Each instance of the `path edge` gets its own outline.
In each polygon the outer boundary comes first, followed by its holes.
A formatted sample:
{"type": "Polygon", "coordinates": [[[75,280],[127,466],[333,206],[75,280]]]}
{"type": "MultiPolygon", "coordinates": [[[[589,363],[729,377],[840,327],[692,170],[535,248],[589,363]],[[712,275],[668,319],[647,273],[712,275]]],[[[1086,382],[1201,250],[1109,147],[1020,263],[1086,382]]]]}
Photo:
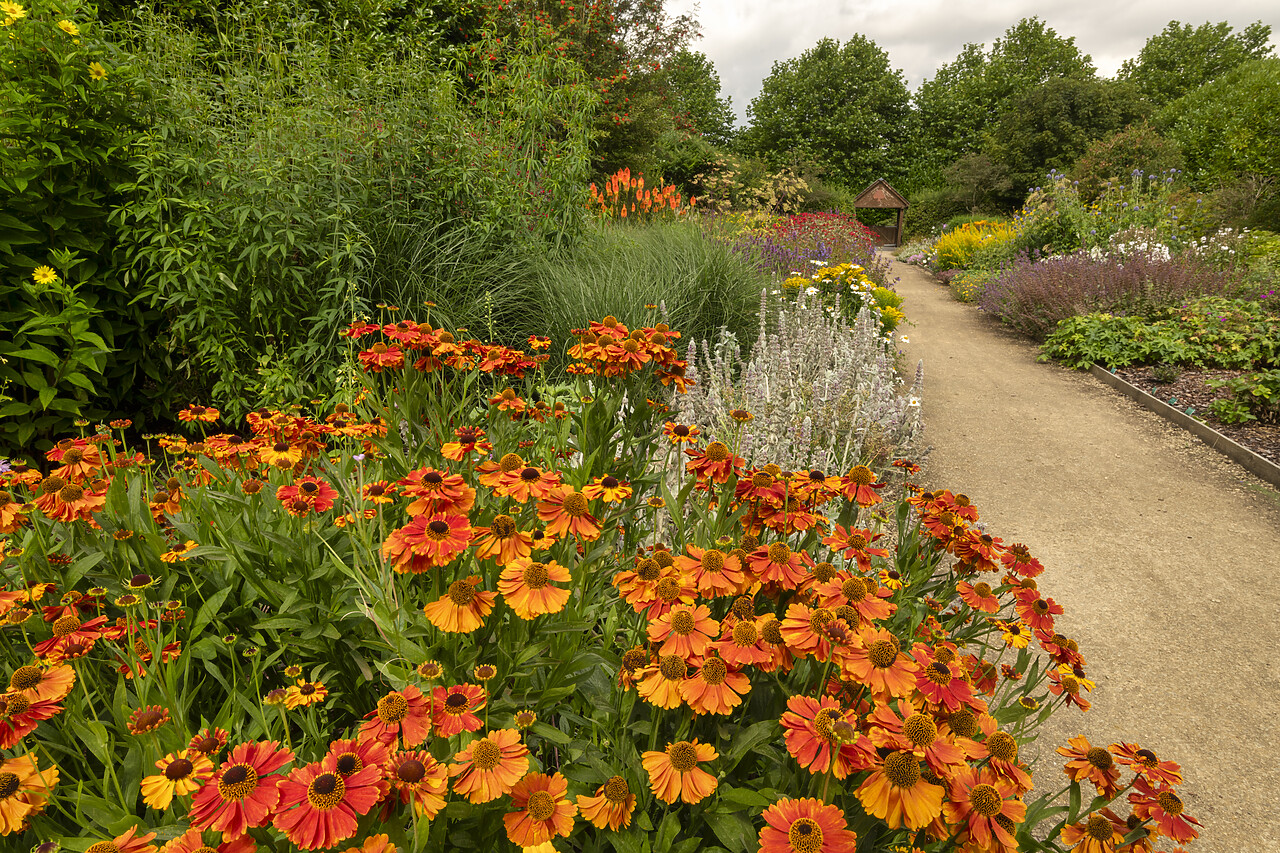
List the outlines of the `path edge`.
{"type": "Polygon", "coordinates": [[[1180,426],[1193,434],[1209,447],[1228,457],[1273,486],[1280,489],[1280,466],[1257,454],[1203,423],[1174,408],[1096,363],[1090,367],[1090,373],[1105,384],[1119,391],[1149,410],[1180,426]]]}

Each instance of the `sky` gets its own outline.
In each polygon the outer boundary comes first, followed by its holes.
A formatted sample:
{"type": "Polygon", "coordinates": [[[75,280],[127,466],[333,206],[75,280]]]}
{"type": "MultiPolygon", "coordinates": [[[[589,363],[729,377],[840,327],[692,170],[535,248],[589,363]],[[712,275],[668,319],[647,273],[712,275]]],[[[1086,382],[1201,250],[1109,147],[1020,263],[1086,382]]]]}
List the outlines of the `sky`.
{"type": "Polygon", "coordinates": [[[967,42],[990,44],[1021,18],[1038,16],[1063,37],[1075,37],[1076,46],[1091,56],[1101,76],[1113,76],[1125,59],[1136,57],[1148,38],[1160,32],[1172,19],[1189,25],[1225,21],[1238,30],[1257,20],[1272,26],[1274,46],[1280,33],[1280,4],[1272,0],[1219,0],[1212,4],[1182,0],[1076,0],[1070,3],[1047,3],[1043,0],[667,0],[666,9],[673,15],[692,11],[701,24],[702,37],[691,46],[715,63],[724,94],[730,96],[740,122],[745,122],[746,106],[757,95],[774,62],[795,58],[826,36],[842,41],[859,32],[889,54],[891,65],[902,71],[912,92],[940,66],[953,60],[967,42]]]}

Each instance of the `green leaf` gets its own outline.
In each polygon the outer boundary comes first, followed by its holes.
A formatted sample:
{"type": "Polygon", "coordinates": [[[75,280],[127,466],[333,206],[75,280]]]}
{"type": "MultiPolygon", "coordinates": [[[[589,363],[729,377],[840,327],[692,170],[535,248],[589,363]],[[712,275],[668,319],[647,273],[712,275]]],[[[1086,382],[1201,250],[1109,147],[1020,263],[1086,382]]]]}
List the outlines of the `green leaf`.
{"type": "Polygon", "coordinates": [[[729,786],[723,786],[717,792],[718,798],[725,803],[750,808],[764,808],[772,804],[773,799],[753,790],[729,786]]]}
{"type": "Polygon", "coordinates": [[[724,814],[709,811],[704,813],[703,817],[718,838],[731,853],[747,853],[758,848],[758,837],[749,820],[740,812],[724,814]]]}
{"type": "Polygon", "coordinates": [[[668,812],[658,828],[653,844],[653,850],[658,851],[666,851],[672,849],[674,841],[680,830],[680,821],[677,812],[668,812]]]}

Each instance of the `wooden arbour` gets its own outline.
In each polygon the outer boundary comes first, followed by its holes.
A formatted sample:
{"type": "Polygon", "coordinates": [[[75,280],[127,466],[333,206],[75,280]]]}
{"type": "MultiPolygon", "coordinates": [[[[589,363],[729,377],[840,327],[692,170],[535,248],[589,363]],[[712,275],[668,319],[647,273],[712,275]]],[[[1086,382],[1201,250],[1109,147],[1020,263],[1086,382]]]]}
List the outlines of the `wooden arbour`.
{"type": "Polygon", "coordinates": [[[878,237],[882,245],[898,246],[902,233],[905,210],[909,207],[909,202],[882,177],[871,184],[859,194],[854,205],[854,214],[856,218],[858,208],[889,209],[897,209],[896,226],[869,225],[865,226],[878,237]]]}

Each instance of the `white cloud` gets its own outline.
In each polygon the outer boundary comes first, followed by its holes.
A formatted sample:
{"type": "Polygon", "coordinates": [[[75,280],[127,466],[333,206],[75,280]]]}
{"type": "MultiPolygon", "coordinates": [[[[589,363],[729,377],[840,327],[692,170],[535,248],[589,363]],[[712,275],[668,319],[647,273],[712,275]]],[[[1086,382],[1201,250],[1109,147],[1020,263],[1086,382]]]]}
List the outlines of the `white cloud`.
{"type": "Polygon", "coordinates": [[[1048,4],[1041,0],[699,0],[668,0],[667,10],[674,14],[695,11],[704,35],[692,48],[706,54],[717,67],[725,94],[730,95],[740,121],[745,121],[746,109],[775,62],[798,56],[825,36],[843,41],[860,32],[888,53],[893,67],[902,70],[912,91],[940,65],[953,60],[966,42],[990,44],[1020,19],[1037,15],[1063,37],[1075,36],[1077,47],[1091,55],[1101,75],[1113,75],[1124,60],[1135,56],[1149,37],[1160,32],[1171,19],[1197,26],[1207,20],[1228,22],[1238,30],[1259,19],[1273,28],[1273,35],[1280,36],[1280,7],[1272,0],[1221,0],[1210,7],[1190,0],[1132,0],[1126,4],[1107,0],[1078,0],[1071,4],[1048,4]]]}

